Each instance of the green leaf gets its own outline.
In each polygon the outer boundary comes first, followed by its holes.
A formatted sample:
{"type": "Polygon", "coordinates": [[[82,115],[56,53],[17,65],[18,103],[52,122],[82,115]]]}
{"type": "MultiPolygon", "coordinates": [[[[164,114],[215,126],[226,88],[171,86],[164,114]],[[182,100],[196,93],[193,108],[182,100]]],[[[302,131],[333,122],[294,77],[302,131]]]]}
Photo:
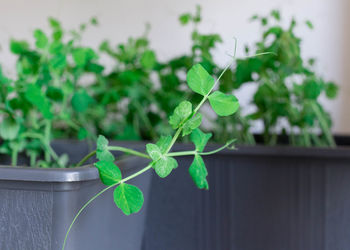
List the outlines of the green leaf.
{"type": "Polygon", "coordinates": [[[192,113],[192,104],[188,101],[182,101],[175,109],[173,115],[169,117],[169,122],[173,129],[180,127],[180,126],[192,113]]]}
{"type": "Polygon", "coordinates": [[[6,140],[11,140],[16,139],[16,138],[18,135],[20,127],[16,120],[10,117],[8,117],[1,121],[0,126],[0,137],[6,140]]]}
{"type": "Polygon", "coordinates": [[[108,141],[103,135],[99,135],[97,141],[97,150],[102,151],[107,150],[109,142],[108,141]]]}
{"type": "Polygon", "coordinates": [[[304,95],[306,99],[309,99],[316,100],[319,96],[321,92],[321,85],[316,82],[317,81],[311,80],[309,81],[307,81],[304,85],[304,95]]]}
{"type": "Polygon", "coordinates": [[[81,90],[81,91],[75,93],[72,98],[71,100],[72,108],[78,112],[84,112],[89,108],[90,104],[94,103],[94,99],[88,95],[88,94],[85,90],[81,90]]]}
{"type": "Polygon", "coordinates": [[[87,60],[87,54],[85,49],[83,48],[79,48],[75,50],[72,53],[73,59],[76,64],[78,65],[76,66],[84,66],[86,64],[87,60]]]}
{"type": "Polygon", "coordinates": [[[68,80],[66,81],[62,84],[62,91],[66,94],[72,94],[74,91],[74,86],[72,82],[68,80]]]}
{"type": "Polygon", "coordinates": [[[184,25],[188,24],[192,17],[193,16],[189,13],[184,13],[186,14],[182,14],[179,18],[179,20],[182,25],[184,25]]]}
{"type": "Polygon", "coordinates": [[[40,88],[37,86],[33,84],[29,84],[25,93],[25,96],[27,100],[39,109],[39,110],[46,119],[52,119],[53,117],[53,115],[50,110],[51,109],[51,105],[50,103],[43,95],[40,88]]]}
{"type": "Polygon", "coordinates": [[[85,128],[81,127],[82,128],[79,128],[78,134],[78,138],[79,140],[83,140],[87,138],[88,134],[88,132],[85,128]]]}
{"type": "Polygon", "coordinates": [[[53,57],[50,60],[50,65],[53,69],[58,70],[62,70],[66,67],[67,63],[67,59],[65,55],[61,53],[60,53],[58,54],[57,54],[53,57]]]}
{"type": "Polygon", "coordinates": [[[63,99],[63,93],[61,89],[51,86],[48,86],[46,93],[46,96],[51,99],[55,101],[61,102],[63,99]]]}
{"type": "Polygon", "coordinates": [[[98,26],[98,19],[96,17],[92,17],[90,20],[90,22],[91,24],[96,26],[97,24],[98,26]]]}
{"type": "Polygon", "coordinates": [[[308,20],[305,22],[309,29],[314,29],[313,23],[309,20],[308,20]]]}
{"type": "Polygon", "coordinates": [[[237,111],[239,107],[239,103],[236,97],[232,95],[227,95],[219,91],[216,91],[209,96],[209,101],[214,111],[220,116],[226,116],[231,115],[237,111]]]}
{"type": "Polygon", "coordinates": [[[277,10],[272,10],[271,13],[272,18],[273,17],[278,21],[280,21],[280,12],[277,10]]]}
{"type": "Polygon", "coordinates": [[[177,168],[178,164],[175,158],[162,155],[159,160],[156,161],[154,167],[155,171],[158,175],[159,177],[164,178],[168,176],[171,172],[173,169],[177,168]]]}
{"type": "Polygon", "coordinates": [[[166,149],[164,150],[165,146],[168,145],[168,138],[163,138],[160,144],[161,148],[155,144],[150,143],[146,145],[146,150],[149,155],[152,159],[154,163],[153,169],[154,168],[156,173],[162,178],[164,178],[170,174],[172,170],[176,168],[178,165],[177,161],[172,157],[165,156],[163,153],[166,149]]]}
{"type": "Polygon", "coordinates": [[[68,164],[69,160],[69,156],[67,154],[63,154],[61,155],[60,155],[57,161],[58,161],[58,166],[61,168],[66,168],[68,164]]]}
{"type": "Polygon", "coordinates": [[[161,150],[156,144],[148,143],[146,146],[146,150],[149,155],[153,161],[156,161],[160,159],[163,154],[161,151],[161,150]]]}
{"type": "Polygon", "coordinates": [[[99,172],[100,178],[103,184],[108,185],[112,185],[120,181],[122,178],[121,172],[117,165],[116,165],[111,161],[107,161],[101,160],[103,161],[96,162],[94,165],[98,168],[99,172]]]}
{"type": "Polygon", "coordinates": [[[54,18],[50,17],[49,20],[49,21],[51,28],[56,30],[57,29],[61,29],[61,26],[58,20],[54,18]]]}
{"type": "Polygon", "coordinates": [[[115,158],[111,152],[109,152],[108,147],[108,141],[104,136],[100,135],[99,136],[97,140],[97,145],[96,154],[97,158],[101,161],[108,161],[112,162],[116,159],[115,158]]]}
{"type": "Polygon", "coordinates": [[[41,30],[40,29],[36,29],[34,32],[34,36],[36,40],[35,44],[37,48],[41,49],[45,49],[43,48],[47,47],[48,43],[48,38],[45,33],[41,30]]]}
{"type": "Polygon", "coordinates": [[[12,53],[17,54],[21,54],[29,50],[29,44],[25,41],[21,41],[11,40],[10,43],[10,49],[12,53]]]}
{"type": "Polygon", "coordinates": [[[209,189],[209,186],[206,178],[208,174],[205,164],[201,156],[196,154],[192,163],[189,168],[189,172],[194,182],[198,188],[203,189],[209,189]]]}
{"type": "Polygon", "coordinates": [[[122,182],[114,191],[114,202],[116,203],[117,207],[121,209],[125,215],[128,215],[139,212],[142,207],[144,202],[144,198],[141,190],[135,186],[129,184],[123,183],[122,182]]]}
{"type": "Polygon", "coordinates": [[[193,130],[199,127],[202,121],[202,114],[198,113],[197,115],[193,117],[184,124],[182,132],[182,136],[184,136],[192,133],[193,130]]]}
{"type": "Polygon", "coordinates": [[[90,48],[76,48],[72,53],[73,59],[77,66],[79,67],[83,67],[91,60],[97,58],[97,56],[95,52],[90,48]]]}
{"type": "Polygon", "coordinates": [[[201,152],[203,151],[209,139],[211,138],[212,134],[210,133],[205,133],[201,131],[201,130],[197,128],[192,133],[190,137],[191,141],[195,144],[196,150],[196,151],[201,152]]]}
{"type": "Polygon", "coordinates": [[[141,58],[140,60],[141,64],[144,68],[149,70],[153,68],[156,64],[156,57],[154,52],[150,50],[148,50],[143,53],[141,58]]]}
{"type": "Polygon", "coordinates": [[[327,83],[325,87],[325,92],[327,97],[331,99],[333,99],[337,96],[338,92],[338,86],[335,84],[331,82],[329,83],[327,83]]]}
{"type": "Polygon", "coordinates": [[[209,93],[213,87],[215,82],[213,77],[204,69],[202,65],[198,64],[196,64],[188,71],[187,76],[187,81],[190,88],[195,92],[204,96],[208,94],[210,94],[209,93]]]}
{"type": "Polygon", "coordinates": [[[161,136],[161,137],[156,144],[159,148],[162,154],[164,154],[170,145],[171,141],[172,141],[172,137],[170,136],[161,136]]]}

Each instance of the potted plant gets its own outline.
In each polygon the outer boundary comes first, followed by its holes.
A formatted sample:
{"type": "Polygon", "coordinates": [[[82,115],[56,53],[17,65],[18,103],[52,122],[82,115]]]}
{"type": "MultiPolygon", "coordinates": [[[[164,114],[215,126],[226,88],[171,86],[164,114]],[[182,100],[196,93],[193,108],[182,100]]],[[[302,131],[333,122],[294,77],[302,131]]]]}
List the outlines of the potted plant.
{"type": "MultiPolygon", "coordinates": [[[[90,151],[94,148],[95,141],[99,132],[95,124],[107,115],[105,108],[108,104],[109,92],[103,88],[104,68],[98,61],[98,54],[91,48],[82,45],[80,41],[83,31],[90,25],[96,25],[97,21],[93,18],[88,24],[82,24],[78,30],[66,32],[57,20],[50,18],[49,23],[52,31],[50,36],[39,29],[34,31],[35,47],[25,41],[11,40],[10,49],[17,57],[16,67],[17,73],[14,79],[7,78],[0,67],[0,83],[1,89],[0,104],[1,118],[0,129],[1,145],[0,190],[1,204],[0,249],[60,249],[67,229],[75,213],[89,198],[100,190],[103,186],[99,180],[98,170],[93,167],[72,168],[90,151]],[[104,99],[99,99],[101,91],[105,92],[104,99]]],[[[143,234],[143,225],[145,210],[123,224],[126,219],[123,214],[116,209],[112,200],[104,197],[84,215],[86,222],[78,223],[70,238],[70,249],[80,248],[93,249],[100,247],[109,249],[116,238],[111,237],[100,243],[92,238],[85,240],[88,235],[103,235],[107,232],[119,232],[119,245],[123,248],[135,249],[140,248],[143,234]],[[124,233],[125,228],[133,232],[132,240],[124,233]],[[85,223],[91,224],[88,228],[85,223]]],[[[136,170],[137,164],[130,159],[119,163],[124,175],[136,170]]],[[[143,188],[147,199],[150,176],[145,175],[132,182],[143,188]]]]}
{"type": "MultiPolygon", "coordinates": [[[[178,104],[169,118],[169,127],[176,131],[163,135],[154,135],[158,139],[156,144],[147,143],[145,153],[110,142],[102,135],[97,138],[96,149],[88,143],[65,139],[71,138],[86,139],[94,143],[98,131],[104,128],[96,125],[100,121],[108,120],[107,116],[113,114],[107,106],[119,99],[107,86],[108,82],[119,77],[103,75],[103,66],[97,62],[98,57],[94,50],[80,44],[81,31],[85,30],[86,24],[80,25],[80,32],[72,31],[73,38],[69,40],[62,39],[65,33],[56,19],[49,19],[53,31],[50,38],[42,30],[34,30],[36,48],[32,48],[26,41],[11,40],[11,51],[18,55],[17,68],[17,78],[13,81],[0,72],[2,90],[1,102],[2,120],[0,126],[1,152],[11,157],[2,157],[4,166],[0,167],[0,194],[4,202],[1,203],[1,249],[77,249],[110,249],[115,247],[115,234],[119,234],[118,247],[122,249],[140,249],[143,235],[143,218],[146,210],[131,218],[121,216],[121,212],[128,215],[139,212],[148,195],[150,169],[154,169],[158,177],[165,178],[179,165],[175,157],[190,156],[195,157],[189,168],[189,172],[196,186],[202,189],[208,189],[207,172],[203,158],[231,146],[232,139],[220,148],[204,152],[204,147],[212,135],[198,129],[202,121],[200,109],[207,101],[218,115],[227,116],[236,112],[239,106],[237,100],[233,95],[214,90],[224,72],[215,80],[200,64],[196,64],[188,71],[187,81],[191,90],[201,96],[201,101],[195,106],[189,101],[185,100],[178,104]],[[188,137],[195,145],[194,149],[173,151],[176,140],[188,137]],[[145,160],[131,158],[115,161],[118,155],[111,152],[118,152],[140,157],[145,160]],[[80,84],[81,78],[88,74],[94,76],[94,81],[88,85],[80,84]],[[85,209],[98,197],[100,202],[85,209]],[[84,165],[95,158],[95,166],[84,165]],[[139,188],[131,184],[135,184],[144,190],[144,195],[139,188]],[[120,208],[120,212],[115,211],[115,205],[120,208]],[[111,196],[102,195],[108,191],[111,196]],[[143,168],[145,161],[150,162],[143,168]],[[107,186],[103,190],[102,183],[107,186]],[[125,230],[132,233],[125,234],[125,230]]],[[[125,60],[125,70],[137,72],[147,83],[148,71],[153,67],[154,53],[149,50],[144,50],[140,59],[141,73],[137,63],[130,69],[125,60]]],[[[127,97],[131,97],[128,89],[116,92],[127,97]]],[[[96,24],[96,20],[92,19],[91,24],[96,24]]],[[[124,55],[122,47],[119,55],[124,55]]]]}

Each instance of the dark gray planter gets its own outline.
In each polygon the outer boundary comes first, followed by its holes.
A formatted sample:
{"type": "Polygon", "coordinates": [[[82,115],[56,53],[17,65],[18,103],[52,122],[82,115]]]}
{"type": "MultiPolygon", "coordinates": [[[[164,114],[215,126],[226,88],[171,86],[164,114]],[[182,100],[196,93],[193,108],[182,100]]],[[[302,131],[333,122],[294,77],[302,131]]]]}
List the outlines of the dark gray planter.
{"type": "Polygon", "coordinates": [[[192,157],[179,157],[179,167],[164,181],[156,176],[152,179],[143,250],[165,249],[170,250],[323,250],[348,250],[350,246],[350,148],[329,149],[315,148],[267,147],[258,146],[256,147],[240,147],[235,151],[225,151],[204,158],[209,172],[210,191],[199,191],[194,185],[188,173],[188,167],[192,161],[192,157]]]}
{"type": "MultiPolygon", "coordinates": [[[[40,169],[25,167],[21,168],[5,166],[0,166],[0,250],[61,250],[65,234],[73,218],[80,208],[93,196],[106,187],[100,183],[97,169],[91,166],[69,169],[40,169]]],[[[66,250],[96,250],[100,249],[133,250],[140,249],[144,230],[144,219],[147,207],[150,173],[146,173],[129,182],[142,188],[145,198],[145,205],[141,212],[133,216],[125,216],[115,205],[113,201],[112,190],[106,192],[89,205],[76,222],[68,238],[66,250]]],[[[70,153],[76,161],[84,155],[86,150],[80,143],[60,143],[56,147],[58,151],[63,150],[70,153]]],[[[141,159],[130,158],[122,161],[118,164],[125,175],[135,171],[147,163],[141,159]]]]}

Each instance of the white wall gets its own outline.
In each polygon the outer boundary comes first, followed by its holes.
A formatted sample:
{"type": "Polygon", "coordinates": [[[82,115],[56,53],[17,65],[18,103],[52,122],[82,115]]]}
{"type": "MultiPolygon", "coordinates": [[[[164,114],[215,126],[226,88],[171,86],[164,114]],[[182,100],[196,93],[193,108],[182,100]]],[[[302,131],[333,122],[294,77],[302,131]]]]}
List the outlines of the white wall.
{"type": "Polygon", "coordinates": [[[158,51],[160,59],[179,54],[189,49],[190,40],[189,35],[190,29],[181,27],[177,20],[179,14],[188,11],[193,11],[196,4],[200,3],[203,8],[203,24],[200,29],[205,32],[216,32],[222,35],[225,43],[216,51],[220,62],[224,64],[228,59],[225,53],[233,49],[233,36],[237,37],[239,41],[238,51],[242,54],[244,44],[248,42],[253,43],[259,36],[259,25],[247,21],[255,13],[266,14],[273,8],[281,9],[283,17],[289,18],[294,14],[300,22],[309,19],[314,22],[315,30],[310,32],[305,28],[301,28],[297,31],[303,38],[303,52],[306,57],[315,56],[319,59],[317,67],[320,73],[328,79],[336,81],[341,87],[341,94],[337,101],[327,102],[329,109],[332,113],[335,122],[334,131],[338,133],[350,133],[350,87],[348,83],[350,76],[350,47],[350,32],[348,27],[350,23],[350,17],[346,12],[350,7],[347,0],[246,0],[242,1],[226,0],[203,0],[199,1],[189,0],[178,0],[174,1],[164,0],[38,0],[0,0],[0,44],[2,48],[0,55],[0,62],[6,65],[7,72],[12,70],[14,59],[8,52],[8,42],[11,37],[29,39],[33,30],[38,27],[47,28],[47,17],[51,16],[59,18],[67,28],[76,27],[93,16],[97,16],[100,22],[98,32],[93,28],[85,35],[85,43],[96,47],[103,38],[107,38],[116,43],[124,40],[129,36],[141,34],[144,30],[144,23],[148,22],[153,26],[150,35],[153,47],[158,51]]]}

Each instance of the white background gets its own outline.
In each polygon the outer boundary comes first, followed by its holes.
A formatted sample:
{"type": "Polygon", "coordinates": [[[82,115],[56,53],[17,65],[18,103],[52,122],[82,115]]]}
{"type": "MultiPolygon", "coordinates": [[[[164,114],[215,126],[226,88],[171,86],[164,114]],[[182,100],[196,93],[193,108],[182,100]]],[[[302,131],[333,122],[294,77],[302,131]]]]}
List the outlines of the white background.
{"type": "MultiPolygon", "coordinates": [[[[204,0],[200,1],[186,0],[130,0],[126,1],[118,0],[0,0],[0,44],[2,48],[0,52],[0,62],[8,73],[13,72],[14,58],[8,52],[8,43],[11,37],[22,39],[31,39],[33,30],[38,27],[48,29],[47,17],[52,16],[58,18],[66,28],[73,28],[93,16],[97,17],[101,26],[97,28],[91,28],[84,37],[85,44],[97,47],[103,38],[107,38],[114,44],[125,41],[127,37],[142,34],[146,22],[150,23],[152,27],[150,34],[151,44],[156,50],[160,59],[165,59],[189,50],[190,40],[189,34],[191,29],[182,27],[178,24],[178,15],[184,12],[195,10],[195,4],[202,4],[203,22],[199,29],[203,32],[216,32],[222,35],[224,42],[216,51],[219,63],[224,64],[229,58],[224,54],[233,49],[233,35],[239,39],[238,55],[242,55],[244,44],[251,44],[259,38],[259,24],[247,22],[253,14],[267,14],[273,7],[281,10],[282,16],[287,23],[293,15],[301,22],[309,19],[314,22],[315,29],[311,32],[301,24],[297,31],[298,35],[303,38],[302,51],[305,57],[312,56],[318,58],[317,69],[319,73],[327,79],[336,81],[341,87],[340,95],[337,101],[327,102],[327,108],[331,111],[334,121],[333,132],[350,134],[350,86],[348,82],[350,78],[350,15],[348,14],[350,7],[348,0],[217,0],[204,0]]],[[[243,91],[238,97],[243,103],[248,99],[249,91],[243,91]]]]}

